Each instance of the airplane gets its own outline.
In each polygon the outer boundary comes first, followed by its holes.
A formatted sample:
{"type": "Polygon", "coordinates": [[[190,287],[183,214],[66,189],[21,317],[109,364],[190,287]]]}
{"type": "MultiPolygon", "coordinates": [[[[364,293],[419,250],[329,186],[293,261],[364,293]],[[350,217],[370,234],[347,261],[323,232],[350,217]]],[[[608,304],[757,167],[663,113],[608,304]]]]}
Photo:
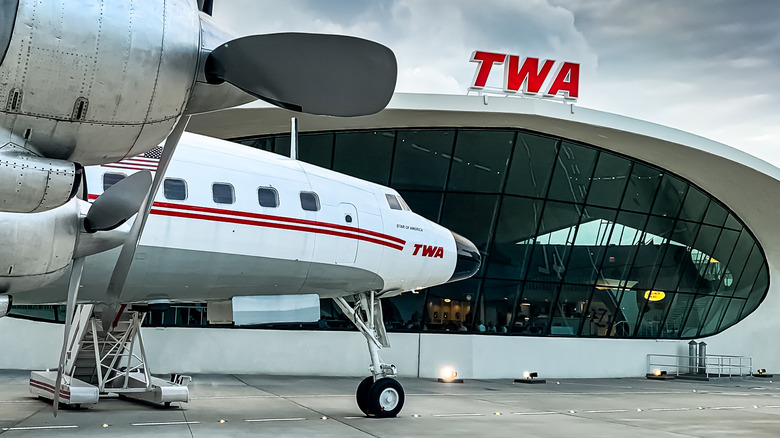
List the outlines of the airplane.
{"type": "MultiPolygon", "coordinates": [[[[371,359],[370,374],[361,384],[356,395],[359,408],[368,416],[395,417],[404,404],[404,390],[395,378],[396,366],[382,362],[378,350],[389,345],[382,318],[381,298],[472,277],[480,267],[480,253],[470,241],[412,212],[395,190],[276,154],[185,132],[164,178],[162,192],[156,196],[137,253],[144,259],[135,261],[123,289],[120,302],[143,309],[143,304],[228,300],[237,296],[311,294],[333,299],[366,338],[371,359]]],[[[34,247],[51,249],[47,259],[82,258],[85,273],[78,288],[76,316],[86,311],[80,334],[72,333],[65,344],[69,346],[64,403],[96,402],[98,392],[121,392],[122,387],[90,387],[84,402],[76,398],[87,386],[74,380],[73,363],[81,353],[79,346],[89,328],[90,308],[103,301],[108,280],[118,254],[105,248],[119,246],[132,227],[127,223],[98,227],[103,231],[89,232],[90,211],[99,207],[104,194],[110,201],[112,193],[157,169],[160,150],[107,165],[85,167],[87,193],[49,211],[25,215],[46,220],[53,218],[71,233],[40,233],[31,238],[31,234],[0,232],[6,248],[34,247]]],[[[13,295],[15,304],[59,303],[68,299],[68,277],[62,276],[52,282],[13,295]]],[[[54,397],[53,373],[32,372],[31,386],[35,395],[54,397]]],[[[125,388],[133,391],[154,380],[151,376],[122,372],[114,364],[102,378],[108,382],[124,374],[140,383],[125,388]]],[[[173,391],[171,397],[157,402],[183,401],[177,388],[157,382],[157,392],[173,391]]],[[[19,223],[20,213],[0,213],[0,223],[19,223]]],[[[144,357],[134,369],[148,373],[144,357]]],[[[107,334],[95,326],[93,336],[107,334]]],[[[139,330],[143,317],[138,320],[132,330],[139,330]]]]}
{"type": "MultiPolygon", "coordinates": [[[[67,303],[63,346],[55,379],[51,383],[55,416],[61,399],[63,374],[73,366],[73,343],[82,329],[98,320],[105,343],[119,324],[130,301],[123,294],[140,239],[167,170],[191,115],[231,107],[259,98],[285,109],[319,115],[346,117],[373,114],[384,108],[393,94],[398,66],[393,51],[375,42],[348,36],[295,33],[282,33],[235,38],[212,19],[213,0],[137,0],[132,2],[85,0],[0,0],[0,171],[0,316],[26,296],[68,276],[67,293],[58,299],[67,303]],[[85,166],[113,163],[147,153],[165,140],[154,175],[140,171],[113,186],[89,205],[78,199],[78,193],[89,195],[85,166]],[[83,307],[78,296],[86,259],[117,246],[121,248],[101,294],[92,297],[94,308],[83,307]]],[[[375,326],[377,293],[387,292],[384,287],[360,294],[360,304],[352,307],[352,313],[368,312],[367,329],[383,332],[375,326]]],[[[385,237],[322,225],[329,233],[357,235],[361,243],[385,237]]],[[[124,333],[129,340],[140,325],[136,311],[124,333]]],[[[374,377],[393,374],[381,368],[373,353],[374,377]]],[[[452,260],[450,244],[440,258],[452,260]]],[[[97,328],[93,332],[94,347],[98,349],[97,328]]],[[[147,393],[150,379],[147,371],[144,377],[147,393]]],[[[290,271],[308,279],[299,268],[290,271]]],[[[310,223],[297,223],[295,227],[312,227],[310,223]]],[[[372,215],[361,215],[361,220],[370,221],[372,215]]]]}

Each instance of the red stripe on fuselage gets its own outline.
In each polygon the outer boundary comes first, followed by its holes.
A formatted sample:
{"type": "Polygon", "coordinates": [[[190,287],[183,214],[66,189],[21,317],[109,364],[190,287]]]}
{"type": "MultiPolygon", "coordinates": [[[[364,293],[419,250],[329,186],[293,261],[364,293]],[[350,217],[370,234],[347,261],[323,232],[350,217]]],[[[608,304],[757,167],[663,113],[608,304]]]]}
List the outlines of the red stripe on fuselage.
{"type": "Polygon", "coordinates": [[[368,230],[324,222],[313,221],[302,219],[261,214],[247,212],[227,210],[181,204],[176,204],[159,202],[155,202],[153,206],[160,207],[194,211],[198,212],[239,216],[256,219],[295,223],[305,225],[329,228],[361,234],[365,234],[384,239],[403,245],[406,244],[404,240],[393,236],[368,230]]]}
{"type": "MultiPolygon", "coordinates": [[[[406,242],[402,239],[389,235],[369,230],[329,223],[302,219],[212,208],[160,202],[155,202],[152,209],[150,213],[157,215],[240,224],[323,234],[355,239],[385,246],[402,251],[406,242]],[[239,216],[239,218],[217,216],[213,214],[239,216]],[[179,211],[162,210],[158,208],[165,208],[174,209],[179,211]]],[[[98,195],[89,194],[87,199],[92,200],[97,199],[98,195]]]]}
{"type": "Polygon", "coordinates": [[[363,235],[355,234],[324,228],[310,227],[288,223],[280,223],[261,221],[254,219],[246,219],[216,216],[182,211],[177,211],[161,210],[152,208],[151,214],[176,217],[231,223],[297,231],[309,232],[319,234],[323,234],[365,241],[385,246],[399,250],[403,250],[403,246],[394,243],[363,235]]]}

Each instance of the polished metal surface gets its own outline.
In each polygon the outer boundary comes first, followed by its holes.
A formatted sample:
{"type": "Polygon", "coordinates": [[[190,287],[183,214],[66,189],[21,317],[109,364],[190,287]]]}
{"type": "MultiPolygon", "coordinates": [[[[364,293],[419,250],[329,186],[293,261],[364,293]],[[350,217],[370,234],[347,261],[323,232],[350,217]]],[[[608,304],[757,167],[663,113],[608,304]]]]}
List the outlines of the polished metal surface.
{"type": "Polygon", "coordinates": [[[71,263],[79,228],[80,200],[75,198],[62,206],[42,213],[8,213],[0,214],[0,284],[0,290],[12,293],[16,290],[24,290],[34,287],[39,287],[60,276],[71,263]]]}
{"type": "Polygon", "coordinates": [[[76,172],[76,167],[73,162],[43,158],[20,146],[12,144],[0,145],[0,188],[0,211],[18,213],[29,213],[45,211],[61,206],[75,195],[75,190],[79,185],[81,175],[76,172]]]}
{"type": "Polygon", "coordinates": [[[238,36],[222,28],[211,16],[204,13],[200,15],[201,26],[200,57],[197,72],[197,79],[185,110],[185,114],[193,114],[204,113],[236,106],[256,100],[256,98],[229,83],[224,83],[217,85],[207,83],[205,73],[205,63],[213,49],[238,36]]]}
{"type": "Polygon", "coordinates": [[[19,105],[3,105],[0,110],[0,144],[11,142],[21,144],[18,138],[27,137],[44,156],[80,162],[86,164],[110,161],[147,150],[165,138],[182,112],[193,85],[199,52],[200,21],[195,3],[188,0],[165,0],[138,2],[100,2],[76,0],[48,1],[21,0],[6,58],[0,69],[0,75],[7,79],[0,84],[0,102],[4,102],[17,90],[20,94],[19,105]],[[86,102],[80,109],[79,101],[86,102]]]}
{"type": "Polygon", "coordinates": [[[18,6],[19,0],[0,0],[0,65],[2,64],[11,38],[14,23],[18,6]]]}
{"type": "Polygon", "coordinates": [[[6,316],[9,311],[12,303],[12,297],[9,295],[2,294],[4,295],[0,295],[0,317],[6,316]]]}

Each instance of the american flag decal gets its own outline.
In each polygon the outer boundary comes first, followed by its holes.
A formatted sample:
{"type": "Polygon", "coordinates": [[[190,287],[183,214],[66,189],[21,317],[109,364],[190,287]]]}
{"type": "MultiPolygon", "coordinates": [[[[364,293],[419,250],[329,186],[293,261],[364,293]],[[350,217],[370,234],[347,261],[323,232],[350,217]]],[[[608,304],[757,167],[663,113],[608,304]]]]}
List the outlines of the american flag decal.
{"type": "Polygon", "coordinates": [[[156,147],[145,153],[140,155],[122,160],[116,163],[105,164],[101,167],[118,168],[136,170],[145,170],[156,171],[159,164],[159,161],[162,156],[163,148],[157,145],[156,147]]]}

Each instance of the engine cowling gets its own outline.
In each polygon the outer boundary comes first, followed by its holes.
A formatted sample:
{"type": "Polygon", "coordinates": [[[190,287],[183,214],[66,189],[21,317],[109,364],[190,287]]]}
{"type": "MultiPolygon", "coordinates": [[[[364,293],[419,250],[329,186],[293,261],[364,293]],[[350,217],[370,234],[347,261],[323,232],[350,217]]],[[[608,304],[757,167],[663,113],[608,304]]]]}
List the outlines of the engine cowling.
{"type": "Polygon", "coordinates": [[[0,317],[6,316],[9,312],[13,301],[11,296],[9,295],[1,294],[0,297],[0,317]]]}
{"type": "Polygon", "coordinates": [[[50,159],[38,156],[26,149],[12,143],[0,147],[0,187],[4,187],[0,194],[0,211],[14,213],[34,213],[47,211],[63,205],[73,198],[80,185],[82,168],[78,164],[62,160],[50,159]]]}
{"type": "Polygon", "coordinates": [[[0,213],[0,239],[3,243],[0,247],[0,292],[9,294],[42,286],[52,281],[64,273],[72,260],[79,231],[79,217],[80,213],[79,200],[75,199],[61,207],[44,212],[30,214],[14,213],[0,213]]]}

